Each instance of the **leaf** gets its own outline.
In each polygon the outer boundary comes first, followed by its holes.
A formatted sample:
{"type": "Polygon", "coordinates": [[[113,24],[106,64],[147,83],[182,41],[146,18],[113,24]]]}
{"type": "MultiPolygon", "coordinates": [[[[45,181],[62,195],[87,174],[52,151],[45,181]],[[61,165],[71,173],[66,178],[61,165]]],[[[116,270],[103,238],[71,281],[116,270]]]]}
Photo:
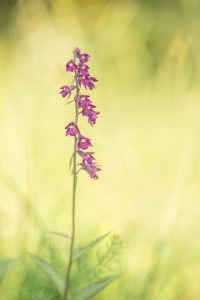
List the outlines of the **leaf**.
{"type": "Polygon", "coordinates": [[[72,155],[69,162],[69,171],[71,169],[73,161],[73,155],[72,155]]]}
{"type": "Polygon", "coordinates": [[[46,231],[46,233],[56,235],[70,239],[72,238],[69,236],[69,235],[57,232],[51,231],[46,231]]]}
{"type": "Polygon", "coordinates": [[[34,255],[31,255],[32,258],[35,262],[49,277],[55,285],[61,296],[63,296],[65,284],[65,279],[56,271],[46,262],[40,258],[34,255]]]}
{"type": "Polygon", "coordinates": [[[6,273],[10,270],[13,265],[14,263],[15,265],[15,261],[13,260],[0,260],[0,278],[2,278],[5,274],[6,273]]]}
{"type": "Polygon", "coordinates": [[[122,275],[116,275],[114,276],[105,278],[100,281],[97,282],[90,285],[84,289],[80,291],[78,295],[76,296],[75,300],[84,300],[89,299],[94,296],[105,288],[114,281],[122,275]]]}
{"type": "Polygon", "coordinates": [[[89,244],[79,250],[74,253],[73,258],[74,261],[78,259],[83,255],[90,251],[96,246],[111,233],[109,232],[100,237],[94,240],[89,244]]]}

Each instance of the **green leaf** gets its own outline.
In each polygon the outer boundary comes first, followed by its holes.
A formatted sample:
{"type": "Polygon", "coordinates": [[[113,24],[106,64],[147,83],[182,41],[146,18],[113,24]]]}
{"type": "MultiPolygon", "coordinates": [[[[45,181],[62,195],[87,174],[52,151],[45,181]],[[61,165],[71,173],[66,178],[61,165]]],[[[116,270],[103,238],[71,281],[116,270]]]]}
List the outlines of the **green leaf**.
{"type": "Polygon", "coordinates": [[[73,161],[73,155],[72,155],[69,162],[69,171],[71,169],[73,161]]]}
{"type": "Polygon", "coordinates": [[[78,295],[75,298],[75,300],[84,300],[89,299],[97,294],[105,288],[114,281],[122,275],[116,275],[114,276],[105,278],[100,281],[97,282],[90,285],[84,289],[80,291],[78,295]]]}
{"type": "Polygon", "coordinates": [[[0,260],[0,278],[2,278],[11,268],[16,261],[12,260],[0,260]]]}
{"type": "Polygon", "coordinates": [[[79,250],[74,253],[73,258],[74,261],[78,259],[83,255],[89,252],[90,251],[96,246],[104,239],[110,234],[109,232],[100,237],[94,240],[89,244],[79,250]]]}
{"type": "Polygon", "coordinates": [[[65,279],[56,271],[46,262],[40,258],[34,255],[31,255],[32,258],[35,262],[49,277],[55,285],[61,296],[63,296],[65,284],[65,279]]]}
{"type": "Polygon", "coordinates": [[[46,233],[56,235],[70,239],[72,238],[69,236],[69,235],[57,232],[53,231],[46,231],[46,233]]]}

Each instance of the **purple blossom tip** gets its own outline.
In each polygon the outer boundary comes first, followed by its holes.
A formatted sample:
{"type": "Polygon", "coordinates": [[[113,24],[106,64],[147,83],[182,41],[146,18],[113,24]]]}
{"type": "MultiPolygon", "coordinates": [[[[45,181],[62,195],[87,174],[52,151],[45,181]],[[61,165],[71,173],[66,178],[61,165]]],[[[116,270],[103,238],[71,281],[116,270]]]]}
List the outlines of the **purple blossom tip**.
{"type": "Polygon", "coordinates": [[[81,52],[81,51],[77,46],[74,51],[77,58],[78,56],[79,58],[79,56],[81,52]]]}

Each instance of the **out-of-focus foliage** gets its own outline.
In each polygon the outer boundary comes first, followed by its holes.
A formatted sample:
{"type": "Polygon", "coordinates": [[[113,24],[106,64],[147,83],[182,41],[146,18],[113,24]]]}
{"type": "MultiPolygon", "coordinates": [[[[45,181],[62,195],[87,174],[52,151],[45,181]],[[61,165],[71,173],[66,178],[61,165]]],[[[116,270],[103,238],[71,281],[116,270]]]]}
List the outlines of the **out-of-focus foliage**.
{"type": "MultiPolygon", "coordinates": [[[[52,299],[57,300],[62,299],[62,295],[64,290],[66,267],[67,262],[66,259],[61,258],[60,252],[62,252],[53,242],[46,239],[42,239],[40,245],[41,249],[40,254],[42,258],[34,255],[30,255],[38,268],[35,268],[34,264],[28,258],[24,263],[24,275],[19,292],[18,291],[17,299],[23,300],[30,299],[52,299]]],[[[97,252],[89,253],[84,253],[84,255],[79,257],[74,263],[73,268],[73,276],[71,280],[70,289],[71,298],[79,300],[89,299],[89,295],[95,295],[99,293],[111,283],[120,277],[118,275],[110,276],[113,271],[115,272],[119,268],[118,264],[121,247],[122,242],[118,236],[111,236],[105,249],[98,250],[98,256],[97,252]]]]}
{"type": "MultiPolygon", "coordinates": [[[[72,180],[68,167],[72,149],[71,140],[64,135],[64,127],[73,117],[73,107],[65,105],[59,94],[59,87],[72,78],[65,72],[65,64],[75,45],[91,55],[91,71],[99,80],[93,99],[101,114],[94,131],[84,119],[81,124],[86,135],[91,137],[103,170],[98,181],[90,181],[85,174],[80,173],[78,182],[77,221],[77,243],[83,244],[92,237],[110,230],[122,235],[125,241],[121,261],[122,277],[94,299],[145,300],[198,300],[200,293],[199,235],[200,217],[200,162],[199,158],[200,142],[199,136],[200,124],[200,40],[200,2],[196,0],[124,0],[87,0],[30,0],[0,1],[0,197],[0,260],[15,258],[25,259],[25,252],[38,253],[41,231],[54,231],[70,233],[71,186],[72,180]]],[[[0,300],[13,300],[21,289],[24,278],[24,264],[20,263],[8,270],[0,281],[0,300]]],[[[39,279],[32,286],[33,291],[42,274],[31,261],[32,276],[39,279]]],[[[66,252],[59,250],[58,255],[52,255],[52,259],[62,259],[66,252]]],[[[52,288],[46,276],[44,288],[52,288]]],[[[60,244],[58,236],[58,249],[64,249],[60,244]]],[[[32,279],[28,273],[27,279],[30,283],[32,279]]],[[[57,295],[52,291],[50,297],[57,295]]],[[[87,270],[85,265],[82,271],[87,270]]]]}

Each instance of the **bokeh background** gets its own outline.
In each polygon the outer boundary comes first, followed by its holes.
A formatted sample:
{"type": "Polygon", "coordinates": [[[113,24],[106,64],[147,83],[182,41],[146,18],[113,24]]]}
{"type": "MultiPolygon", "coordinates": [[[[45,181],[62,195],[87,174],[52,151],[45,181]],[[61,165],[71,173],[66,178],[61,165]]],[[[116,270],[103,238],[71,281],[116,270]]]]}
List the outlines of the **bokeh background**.
{"type": "MultiPolygon", "coordinates": [[[[65,137],[64,127],[73,117],[73,108],[58,95],[60,86],[71,82],[71,76],[65,72],[65,65],[71,56],[73,48],[77,46],[91,55],[91,73],[99,79],[96,90],[91,94],[101,114],[96,125],[92,129],[85,119],[81,121],[82,131],[92,139],[97,158],[103,169],[98,181],[91,181],[85,173],[79,175],[77,210],[77,239],[80,244],[92,239],[97,235],[110,231],[121,236],[124,242],[120,265],[123,272],[123,278],[105,290],[98,299],[163,300],[200,300],[200,200],[200,70],[200,2],[196,0],[87,0],[0,0],[0,160],[0,258],[16,258],[26,251],[35,252],[40,234],[46,230],[69,232],[72,185],[72,180],[68,167],[73,145],[72,140],[65,137]]],[[[5,278],[4,287],[0,289],[2,300],[15,299],[14,292],[11,299],[8,288],[9,284],[5,278]]],[[[23,275],[17,271],[16,291],[23,275]]]]}

